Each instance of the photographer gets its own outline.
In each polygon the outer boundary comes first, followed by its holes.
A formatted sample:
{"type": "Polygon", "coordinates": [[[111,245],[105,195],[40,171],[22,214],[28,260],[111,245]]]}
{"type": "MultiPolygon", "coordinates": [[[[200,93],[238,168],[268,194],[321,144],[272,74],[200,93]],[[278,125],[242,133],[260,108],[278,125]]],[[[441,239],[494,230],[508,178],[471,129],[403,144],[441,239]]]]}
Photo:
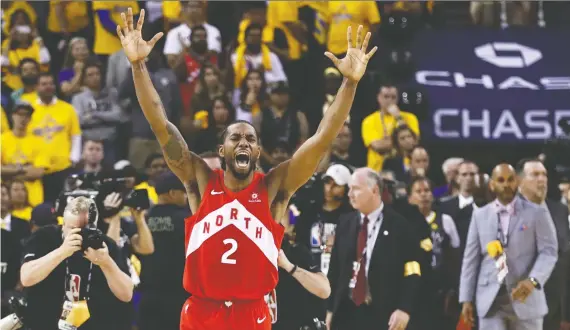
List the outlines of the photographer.
{"type": "Polygon", "coordinates": [[[22,284],[26,287],[28,304],[25,322],[28,329],[54,330],[59,328],[84,330],[91,329],[122,330],[130,328],[130,324],[117,323],[117,306],[132,299],[133,287],[126,264],[113,240],[94,229],[98,216],[95,203],[87,197],[69,198],[63,213],[63,226],[48,226],[40,228],[30,238],[24,247],[24,256],[20,276],[22,284]]]}

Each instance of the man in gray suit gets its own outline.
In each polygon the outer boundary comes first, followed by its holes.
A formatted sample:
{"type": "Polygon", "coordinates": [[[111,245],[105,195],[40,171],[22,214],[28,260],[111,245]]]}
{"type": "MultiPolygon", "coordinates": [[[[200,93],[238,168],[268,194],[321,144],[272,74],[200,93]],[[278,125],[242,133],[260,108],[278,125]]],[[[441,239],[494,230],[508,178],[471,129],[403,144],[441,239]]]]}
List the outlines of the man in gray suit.
{"type": "Polygon", "coordinates": [[[473,301],[475,301],[479,320],[479,329],[488,330],[542,330],[543,318],[547,313],[548,309],[542,287],[549,277],[556,263],[558,246],[554,225],[547,210],[536,206],[529,202],[517,197],[517,179],[514,168],[507,164],[500,164],[493,170],[490,188],[498,196],[496,200],[474,211],[470,225],[461,272],[459,298],[463,306],[462,313],[464,320],[473,323],[473,301]],[[508,272],[505,278],[500,282],[494,260],[487,251],[487,244],[496,240],[500,242],[506,255],[506,261],[508,272]]]}

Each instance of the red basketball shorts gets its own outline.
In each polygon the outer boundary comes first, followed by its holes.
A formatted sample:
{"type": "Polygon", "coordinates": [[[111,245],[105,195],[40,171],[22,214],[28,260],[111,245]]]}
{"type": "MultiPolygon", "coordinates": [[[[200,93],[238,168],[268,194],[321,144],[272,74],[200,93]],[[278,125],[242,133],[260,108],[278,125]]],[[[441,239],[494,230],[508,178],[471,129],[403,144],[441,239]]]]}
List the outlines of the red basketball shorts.
{"type": "Polygon", "coordinates": [[[238,301],[228,302],[208,300],[194,297],[190,297],[185,303],[182,308],[180,330],[271,330],[271,317],[266,303],[264,299],[252,301],[238,301]]]}

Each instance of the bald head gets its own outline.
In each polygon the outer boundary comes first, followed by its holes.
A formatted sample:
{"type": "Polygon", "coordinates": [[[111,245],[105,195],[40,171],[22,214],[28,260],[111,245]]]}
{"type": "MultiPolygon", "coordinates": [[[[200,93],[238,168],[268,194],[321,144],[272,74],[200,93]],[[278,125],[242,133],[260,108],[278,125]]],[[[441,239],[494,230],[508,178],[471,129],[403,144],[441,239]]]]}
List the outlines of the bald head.
{"type": "Polygon", "coordinates": [[[504,163],[498,165],[493,169],[492,174],[490,185],[491,190],[497,195],[497,199],[503,204],[507,204],[511,202],[514,198],[518,187],[518,183],[516,175],[515,170],[511,165],[504,163]]]}

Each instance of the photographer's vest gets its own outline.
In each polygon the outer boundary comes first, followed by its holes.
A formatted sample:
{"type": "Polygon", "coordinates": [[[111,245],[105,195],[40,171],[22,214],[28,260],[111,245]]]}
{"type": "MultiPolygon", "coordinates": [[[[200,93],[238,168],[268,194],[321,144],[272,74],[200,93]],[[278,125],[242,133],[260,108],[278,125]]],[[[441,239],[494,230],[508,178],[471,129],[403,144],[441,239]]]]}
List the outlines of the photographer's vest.
{"type": "Polygon", "coordinates": [[[436,273],[441,270],[441,267],[443,263],[444,250],[448,249],[450,244],[448,234],[444,231],[442,217],[441,213],[437,213],[432,211],[428,217],[427,216],[427,221],[430,227],[430,234],[432,242],[432,259],[431,264],[432,268],[436,273]]]}

